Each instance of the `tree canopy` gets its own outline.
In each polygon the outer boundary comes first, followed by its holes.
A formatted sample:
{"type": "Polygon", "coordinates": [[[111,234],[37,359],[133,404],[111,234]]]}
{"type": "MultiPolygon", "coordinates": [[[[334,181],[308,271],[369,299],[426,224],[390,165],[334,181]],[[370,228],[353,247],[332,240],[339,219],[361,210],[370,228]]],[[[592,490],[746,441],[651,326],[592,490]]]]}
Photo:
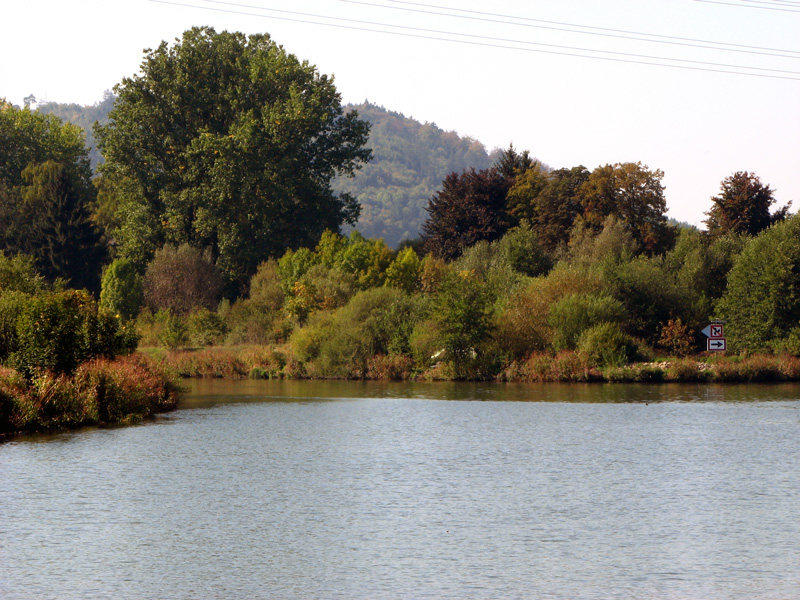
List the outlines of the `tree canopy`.
{"type": "Polygon", "coordinates": [[[98,291],[100,266],[105,256],[99,233],[90,219],[90,207],[96,195],[91,180],[91,171],[82,133],[79,127],[61,121],[56,117],[32,111],[28,108],[18,109],[0,101],[0,249],[13,254],[21,252],[33,257],[40,272],[51,280],[61,278],[74,287],[84,287],[98,291]]]}
{"type": "Polygon", "coordinates": [[[172,45],[163,42],[157,49],[146,51],[141,74],[125,79],[114,88],[117,99],[108,124],[96,127],[96,136],[106,160],[100,171],[120,186],[121,222],[118,233],[121,253],[141,264],[150,259],[154,249],[136,244],[143,236],[157,243],[188,244],[211,249],[219,267],[231,281],[245,282],[260,262],[283,251],[312,243],[327,229],[337,230],[343,223],[355,224],[360,207],[348,194],[335,195],[330,182],[338,175],[351,175],[372,153],[365,147],[370,127],[353,111],[345,114],[332,79],[285,51],[266,34],[250,35],[222,32],[207,27],[191,29],[172,45]]]}
{"type": "Polygon", "coordinates": [[[757,174],[739,171],[721,181],[721,193],[711,198],[713,205],[707,214],[708,218],[705,222],[711,236],[720,236],[730,233],[756,235],[771,224],[786,218],[789,206],[786,206],[770,215],[770,208],[775,202],[772,190],[768,184],[763,184],[757,174]]]}

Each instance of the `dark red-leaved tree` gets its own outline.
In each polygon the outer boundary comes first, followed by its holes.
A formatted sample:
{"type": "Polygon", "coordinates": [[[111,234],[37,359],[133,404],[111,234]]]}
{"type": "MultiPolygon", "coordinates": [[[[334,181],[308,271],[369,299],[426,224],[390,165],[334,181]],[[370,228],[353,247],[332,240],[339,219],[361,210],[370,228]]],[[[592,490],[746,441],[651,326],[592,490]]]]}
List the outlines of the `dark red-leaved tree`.
{"type": "Polygon", "coordinates": [[[429,216],[423,226],[424,248],[438,257],[448,260],[456,259],[464,250],[481,240],[492,241],[498,239],[507,231],[510,225],[510,220],[506,210],[506,196],[513,181],[504,176],[497,168],[478,171],[471,169],[460,174],[452,173],[443,181],[443,188],[432,197],[427,208],[429,216]]]}
{"type": "Polygon", "coordinates": [[[770,206],[775,203],[772,189],[761,181],[757,175],[745,171],[735,173],[721,181],[721,194],[712,198],[713,206],[707,214],[709,218],[705,221],[710,235],[719,236],[728,233],[740,233],[756,235],[771,224],[786,218],[789,207],[788,205],[770,215],[770,206]]]}

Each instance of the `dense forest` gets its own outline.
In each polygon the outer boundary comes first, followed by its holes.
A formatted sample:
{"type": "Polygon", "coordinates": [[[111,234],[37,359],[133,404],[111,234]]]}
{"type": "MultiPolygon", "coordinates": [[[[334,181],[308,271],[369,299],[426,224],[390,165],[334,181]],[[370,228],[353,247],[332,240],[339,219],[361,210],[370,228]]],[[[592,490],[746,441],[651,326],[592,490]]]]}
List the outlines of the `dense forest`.
{"type": "Polygon", "coordinates": [[[43,377],[77,376],[84,363],[129,354],[136,346],[169,348],[258,347],[249,374],[277,376],[538,380],[773,379],[800,378],[800,217],[775,209],[774,191],[754,173],[740,171],[724,177],[711,200],[704,231],[667,221],[662,171],[640,163],[610,163],[590,170],[581,165],[552,168],[513,146],[489,156],[479,143],[372,105],[343,106],[331,80],[261,35],[249,36],[195,27],[179,42],[148,51],[141,74],[125,79],[92,110],[51,104],[35,110],[0,104],[0,362],[10,368],[0,372],[0,425],[22,418],[9,389],[38,389],[43,377]],[[718,362],[706,353],[701,331],[712,319],[723,320],[730,362],[718,362]],[[94,172],[79,119],[98,121],[91,137],[103,157],[94,172]],[[755,366],[742,358],[757,352],[772,358],[755,366]]]}

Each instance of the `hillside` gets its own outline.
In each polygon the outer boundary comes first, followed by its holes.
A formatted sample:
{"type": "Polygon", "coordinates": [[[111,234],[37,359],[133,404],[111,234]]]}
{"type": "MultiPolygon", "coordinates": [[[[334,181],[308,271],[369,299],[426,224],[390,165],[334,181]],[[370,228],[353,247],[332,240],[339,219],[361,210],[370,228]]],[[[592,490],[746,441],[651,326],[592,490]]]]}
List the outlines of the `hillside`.
{"type": "MultiPolygon", "coordinates": [[[[427,216],[425,209],[431,196],[436,192],[447,174],[473,167],[479,169],[486,168],[493,162],[482,143],[471,138],[444,131],[432,123],[424,123],[370,103],[348,105],[346,109],[355,108],[361,117],[372,124],[369,145],[373,150],[374,159],[362,168],[353,179],[338,179],[335,184],[337,191],[350,193],[362,204],[362,212],[357,228],[365,237],[381,237],[391,246],[395,247],[403,240],[417,237],[427,216]]],[[[49,102],[39,106],[40,112],[53,114],[85,129],[93,169],[102,159],[94,146],[92,127],[95,121],[105,123],[114,101],[114,96],[107,92],[102,101],[92,106],[49,102]]]]}
{"type": "Polygon", "coordinates": [[[427,219],[426,207],[430,198],[440,187],[443,180],[449,173],[474,167],[478,169],[487,168],[492,161],[482,143],[468,137],[460,137],[456,132],[446,132],[431,123],[423,123],[403,115],[369,103],[352,106],[362,118],[372,124],[369,143],[374,155],[373,160],[359,171],[353,179],[341,179],[336,182],[338,190],[351,193],[362,205],[362,213],[357,228],[365,237],[381,237],[391,246],[396,246],[404,239],[418,237],[422,223],[427,219]]]}

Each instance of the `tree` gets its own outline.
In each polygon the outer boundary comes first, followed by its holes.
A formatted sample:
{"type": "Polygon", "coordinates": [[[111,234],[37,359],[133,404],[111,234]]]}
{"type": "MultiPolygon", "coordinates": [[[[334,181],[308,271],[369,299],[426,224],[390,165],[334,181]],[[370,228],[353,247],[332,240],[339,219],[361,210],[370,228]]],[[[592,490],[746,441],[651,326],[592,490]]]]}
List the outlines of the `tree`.
{"type": "Polygon", "coordinates": [[[532,221],[532,226],[542,244],[548,251],[552,252],[569,242],[570,232],[575,221],[584,211],[580,201],[579,191],[589,178],[589,172],[583,165],[569,169],[564,168],[556,170],[550,173],[545,186],[535,200],[536,213],[532,221]]]}
{"type": "Polygon", "coordinates": [[[221,276],[208,251],[203,252],[186,244],[177,247],[168,245],[158,250],[152,262],[148,266],[143,280],[144,300],[153,310],[168,310],[177,315],[184,315],[196,308],[214,309],[221,298],[223,284],[221,276]]]}
{"type": "Polygon", "coordinates": [[[490,169],[479,171],[472,169],[461,174],[452,173],[444,180],[442,189],[432,197],[427,208],[429,216],[423,227],[426,249],[439,257],[449,260],[456,258],[467,248],[482,240],[491,241],[500,239],[510,226],[510,220],[505,205],[510,182],[498,169],[490,169]]]}
{"type": "Polygon", "coordinates": [[[710,235],[717,237],[730,233],[756,235],[771,224],[785,219],[788,212],[789,204],[770,215],[770,207],[776,202],[770,185],[763,184],[757,175],[745,171],[735,173],[721,181],[721,194],[712,198],[712,208],[707,212],[708,218],[705,222],[710,235]]]}
{"type": "Polygon", "coordinates": [[[450,274],[444,279],[437,294],[433,314],[447,358],[453,362],[456,378],[468,377],[476,366],[482,362],[482,346],[491,336],[494,297],[488,286],[469,270],[450,274]]]}
{"type": "Polygon", "coordinates": [[[123,258],[114,260],[105,270],[102,277],[102,284],[100,296],[100,306],[114,314],[118,314],[122,318],[128,320],[136,316],[143,302],[143,288],[142,278],[131,261],[123,258]]]}
{"type": "Polygon", "coordinates": [[[729,273],[727,290],[716,306],[716,316],[726,320],[725,332],[731,350],[747,349],[754,351],[769,347],[777,347],[794,332],[800,331],[798,316],[800,312],[800,216],[796,215],[785,221],[765,230],[748,242],[729,273]]]}
{"type": "Polygon", "coordinates": [[[584,218],[589,225],[599,230],[608,216],[614,215],[626,225],[642,248],[651,252],[656,252],[667,249],[674,243],[675,233],[668,225],[666,215],[666,201],[664,197],[664,189],[661,183],[664,173],[659,170],[651,171],[648,167],[638,163],[620,163],[598,167],[590,175],[581,188],[580,195],[584,218]]]}
{"type": "Polygon", "coordinates": [[[332,79],[317,72],[316,68],[288,53],[264,34],[219,33],[209,27],[191,29],[171,46],[166,43],[146,52],[141,74],[125,79],[114,89],[117,99],[108,124],[95,131],[106,160],[101,170],[114,181],[127,182],[127,191],[121,201],[121,239],[123,256],[142,234],[157,243],[188,243],[199,248],[210,248],[219,266],[229,279],[244,286],[263,260],[316,241],[325,229],[337,230],[343,223],[355,224],[360,207],[348,194],[335,195],[330,184],[336,175],[350,175],[372,155],[365,145],[370,127],[353,110],[345,115],[332,79]]]}
{"type": "Polygon", "coordinates": [[[50,280],[62,278],[74,287],[85,287],[95,291],[99,290],[99,270],[106,253],[98,231],[91,221],[90,207],[95,197],[87,154],[80,129],[51,116],[13,107],[0,101],[0,240],[0,249],[12,253],[22,252],[34,258],[38,270],[50,280]]]}

